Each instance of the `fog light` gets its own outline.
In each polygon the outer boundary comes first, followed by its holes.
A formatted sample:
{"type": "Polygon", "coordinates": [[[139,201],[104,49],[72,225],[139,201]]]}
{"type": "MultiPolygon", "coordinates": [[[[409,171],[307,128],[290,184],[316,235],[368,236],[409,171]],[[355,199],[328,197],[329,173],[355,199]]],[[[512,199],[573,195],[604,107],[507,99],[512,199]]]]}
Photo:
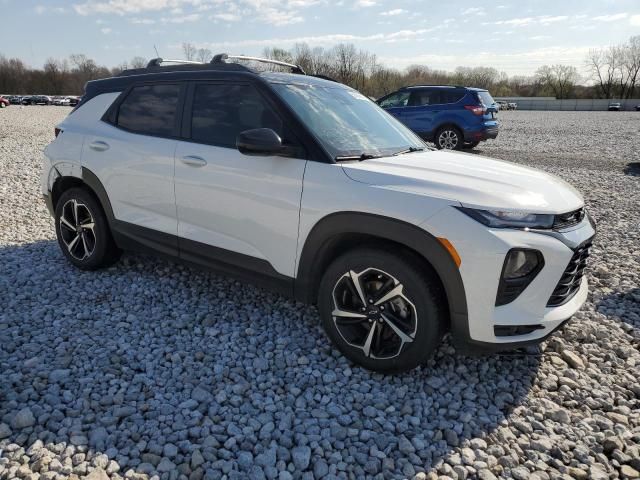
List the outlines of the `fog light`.
{"type": "Polygon", "coordinates": [[[510,251],[506,258],[503,271],[503,278],[507,279],[511,279],[523,277],[529,274],[539,266],[539,257],[540,253],[538,251],[515,249],[510,251]]]}
{"type": "Polygon", "coordinates": [[[504,262],[497,294],[495,305],[498,306],[507,304],[513,301],[521,294],[537,275],[544,265],[544,260],[540,251],[528,249],[512,249],[507,254],[504,262]]]}

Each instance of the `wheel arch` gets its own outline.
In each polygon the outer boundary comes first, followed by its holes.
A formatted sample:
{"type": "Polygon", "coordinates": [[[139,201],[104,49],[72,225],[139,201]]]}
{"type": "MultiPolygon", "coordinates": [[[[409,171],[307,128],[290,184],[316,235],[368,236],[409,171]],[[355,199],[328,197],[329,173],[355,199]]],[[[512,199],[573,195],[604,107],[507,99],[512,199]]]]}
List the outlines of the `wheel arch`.
{"type": "Polygon", "coordinates": [[[81,167],[81,176],[63,175],[57,177],[51,188],[51,203],[54,210],[61,195],[70,188],[79,187],[85,188],[95,196],[106,215],[110,225],[114,217],[112,207],[105,189],[98,177],[90,170],[85,167],[81,167]]]}
{"type": "Polygon", "coordinates": [[[403,249],[404,253],[416,256],[425,268],[429,268],[434,272],[441,284],[446,297],[452,331],[468,331],[467,318],[467,304],[463,282],[457,266],[444,246],[432,235],[415,225],[389,217],[359,212],[341,212],[328,215],[319,221],[312,229],[306,239],[300,255],[294,289],[296,299],[306,303],[316,303],[319,283],[324,272],[332,260],[349,249],[374,243],[392,247],[396,246],[403,249]]]}

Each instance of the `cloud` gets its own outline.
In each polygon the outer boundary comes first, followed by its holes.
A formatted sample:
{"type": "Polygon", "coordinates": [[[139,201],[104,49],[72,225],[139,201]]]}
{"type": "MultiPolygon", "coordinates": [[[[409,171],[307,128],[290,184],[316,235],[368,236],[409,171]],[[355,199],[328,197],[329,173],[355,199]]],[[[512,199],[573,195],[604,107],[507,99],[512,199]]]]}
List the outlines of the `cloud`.
{"type": "Polygon", "coordinates": [[[621,13],[617,14],[604,15],[593,17],[593,20],[605,22],[610,22],[618,20],[621,20],[627,17],[629,15],[626,13],[621,13]]]}
{"type": "MultiPolygon", "coordinates": [[[[368,35],[344,34],[332,34],[313,36],[306,36],[287,38],[268,38],[234,41],[212,42],[196,45],[199,47],[204,47],[212,49],[225,48],[267,47],[287,47],[292,46],[297,43],[307,43],[311,45],[334,45],[339,43],[358,42],[394,42],[408,40],[417,40],[423,35],[434,30],[434,28],[428,29],[402,30],[393,32],[368,35]]],[[[175,45],[171,48],[181,48],[180,45],[175,45]]]]}
{"type": "Polygon", "coordinates": [[[630,24],[633,26],[639,26],[640,28],[640,15],[634,15],[630,17],[630,24]]]}
{"type": "Polygon", "coordinates": [[[570,16],[564,15],[557,16],[541,15],[543,16],[527,17],[518,17],[505,20],[501,20],[494,22],[488,22],[482,23],[487,25],[491,24],[498,25],[506,25],[522,27],[537,24],[544,26],[555,23],[569,20],[570,16]]]}
{"type": "Polygon", "coordinates": [[[400,15],[405,13],[409,13],[405,10],[400,8],[397,9],[393,9],[388,11],[381,12],[380,15],[383,16],[395,16],[400,15]]]}
{"type": "Polygon", "coordinates": [[[472,7],[466,9],[462,11],[462,15],[475,15],[482,16],[486,15],[484,8],[480,7],[472,7]]]}
{"type": "Polygon", "coordinates": [[[194,22],[201,18],[201,14],[197,13],[193,13],[195,14],[191,14],[179,16],[165,17],[161,18],[161,23],[173,23],[178,24],[194,22]]]}
{"type": "Polygon", "coordinates": [[[375,6],[378,3],[374,0],[357,0],[356,4],[355,5],[356,8],[366,8],[375,6]]]}
{"type": "Polygon", "coordinates": [[[228,22],[235,22],[241,20],[242,17],[240,15],[233,13],[222,13],[218,14],[215,14],[210,16],[209,18],[215,20],[220,20],[228,22]]]}
{"type": "Polygon", "coordinates": [[[150,25],[157,23],[156,22],[156,21],[152,19],[144,18],[133,18],[129,21],[133,24],[150,25]]]}
{"type": "MultiPolygon", "coordinates": [[[[266,23],[277,26],[288,25],[303,22],[304,18],[300,11],[325,0],[236,0],[229,2],[222,0],[86,0],[82,3],[72,5],[75,12],[84,16],[98,14],[105,14],[125,16],[141,13],[162,13],[161,23],[183,23],[199,21],[203,12],[224,6],[224,10],[208,17],[214,19],[228,22],[240,20],[240,15],[245,16],[254,22],[266,23]]],[[[375,4],[375,0],[358,0],[361,5],[370,6],[375,4]]],[[[149,23],[133,20],[132,23],[149,23]]]]}
{"type": "Polygon", "coordinates": [[[39,15],[41,15],[47,13],[56,13],[61,14],[66,12],[66,9],[63,7],[51,7],[43,5],[37,5],[34,9],[35,13],[39,15]]]}
{"type": "Polygon", "coordinates": [[[112,29],[108,27],[105,27],[100,29],[101,32],[106,35],[111,33],[112,31],[112,29]]]}

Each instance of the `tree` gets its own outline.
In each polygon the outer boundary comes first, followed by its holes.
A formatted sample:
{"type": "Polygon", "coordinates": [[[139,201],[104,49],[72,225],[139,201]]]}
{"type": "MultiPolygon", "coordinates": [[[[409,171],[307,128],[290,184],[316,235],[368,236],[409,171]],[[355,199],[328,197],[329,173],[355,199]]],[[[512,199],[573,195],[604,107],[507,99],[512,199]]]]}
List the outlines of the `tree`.
{"type": "Polygon", "coordinates": [[[545,65],[541,67],[536,71],[535,78],[542,86],[551,90],[557,99],[564,99],[568,97],[575,85],[579,80],[579,75],[576,67],[565,65],[557,64],[551,66],[545,65]]]}
{"type": "Polygon", "coordinates": [[[182,48],[185,59],[185,60],[192,61],[195,59],[197,52],[197,48],[192,44],[187,42],[183,42],[185,43],[182,43],[182,48]]]}
{"type": "Polygon", "coordinates": [[[210,62],[212,58],[212,54],[211,50],[204,48],[200,48],[197,52],[197,60],[201,62],[202,63],[206,63],[210,62]]]}
{"type": "Polygon", "coordinates": [[[592,79],[596,82],[603,97],[608,99],[612,97],[613,89],[617,66],[617,60],[612,46],[608,49],[593,49],[589,51],[586,61],[586,67],[590,70],[592,79]]]}
{"type": "Polygon", "coordinates": [[[130,68],[136,69],[137,68],[145,68],[148,63],[148,62],[144,57],[136,56],[131,59],[130,66],[130,68]]]}

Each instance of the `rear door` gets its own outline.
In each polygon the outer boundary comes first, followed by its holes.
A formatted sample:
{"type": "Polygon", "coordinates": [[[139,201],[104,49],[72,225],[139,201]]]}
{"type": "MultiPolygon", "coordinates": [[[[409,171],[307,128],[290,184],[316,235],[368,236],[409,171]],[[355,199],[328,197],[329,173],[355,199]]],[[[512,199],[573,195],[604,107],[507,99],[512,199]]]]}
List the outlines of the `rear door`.
{"type": "Polygon", "coordinates": [[[178,142],[175,158],[175,185],[180,255],[187,260],[214,264],[217,268],[234,267],[236,275],[244,269],[273,277],[280,275],[294,276],[300,204],[306,160],[302,158],[288,158],[277,156],[246,156],[236,149],[236,136],[245,129],[270,128],[280,135],[285,144],[298,145],[276,105],[252,83],[195,82],[190,85],[184,119],[183,134],[186,140],[178,142]]]}
{"type": "Polygon", "coordinates": [[[86,136],[83,151],[83,165],[97,175],[107,192],[116,219],[127,224],[119,226],[129,230],[135,226],[170,234],[177,248],[177,221],[173,181],[174,165],[174,155],[177,143],[175,138],[179,132],[180,101],[184,88],[180,83],[158,83],[134,86],[120,98],[110,111],[108,121],[99,121],[96,129],[86,136]]]}

